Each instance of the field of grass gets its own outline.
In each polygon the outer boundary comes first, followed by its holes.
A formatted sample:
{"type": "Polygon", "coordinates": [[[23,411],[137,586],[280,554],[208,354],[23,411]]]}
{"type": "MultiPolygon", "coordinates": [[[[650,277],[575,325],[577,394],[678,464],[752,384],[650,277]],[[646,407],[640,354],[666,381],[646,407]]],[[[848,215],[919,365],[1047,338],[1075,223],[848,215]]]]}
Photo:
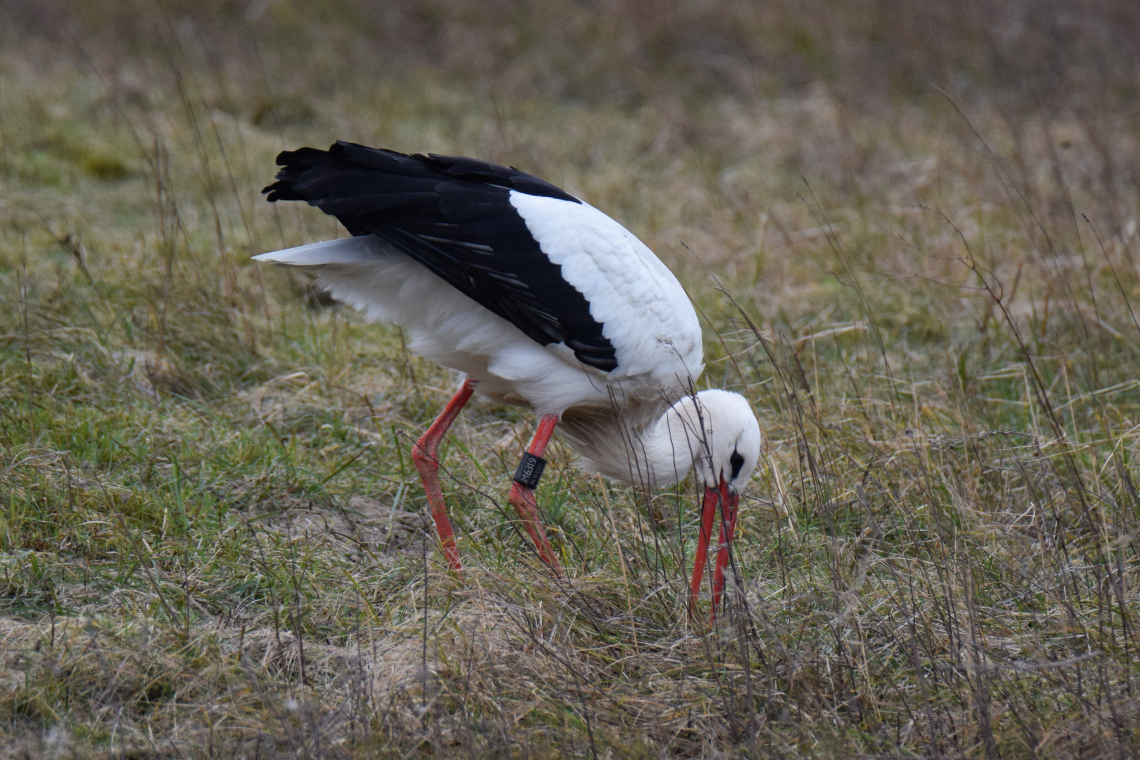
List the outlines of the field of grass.
{"type": "Polygon", "coordinates": [[[337,0],[4,2],[0,15],[0,755],[18,757],[1042,757],[1133,757],[1140,747],[1140,329],[1140,11],[1115,0],[1014,5],[893,0],[657,3],[629,0],[558,4],[337,0]],[[696,537],[696,485],[649,494],[580,473],[557,438],[538,501],[569,578],[550,579],[504,498],[534,420],[529,411],[473,401],[444,443],[445,486],[467,575],[451,575],[431,536],[409,447],[454,389],[454,376],[409,354],[397,328],[367,324],[290,272],[255,266],[251,254],[345,234],[315,209],[261,200],[279,150],[341,138],[400,150],[470,155],[517,166],[576,193],[628,226],[679,274],[703,316],[708,367],[699,387],[729,387],[750,397],[766,437],[760,465],[743,499],[726,613],[714,629],[686,614],[686,582],[696,537]]]}

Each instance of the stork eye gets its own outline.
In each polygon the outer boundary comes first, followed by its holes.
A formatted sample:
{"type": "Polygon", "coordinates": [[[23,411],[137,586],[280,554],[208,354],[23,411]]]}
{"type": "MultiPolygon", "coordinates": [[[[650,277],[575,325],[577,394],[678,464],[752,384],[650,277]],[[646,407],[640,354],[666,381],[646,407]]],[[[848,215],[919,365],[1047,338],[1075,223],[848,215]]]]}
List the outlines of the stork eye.
{"type": "Polygon", "coordinates": [[[739,475],[744,463],[744,458],[735,448],[734,451],[730,458],[729,462],[731,466],[731,479],[735,479],[739,475]]]}

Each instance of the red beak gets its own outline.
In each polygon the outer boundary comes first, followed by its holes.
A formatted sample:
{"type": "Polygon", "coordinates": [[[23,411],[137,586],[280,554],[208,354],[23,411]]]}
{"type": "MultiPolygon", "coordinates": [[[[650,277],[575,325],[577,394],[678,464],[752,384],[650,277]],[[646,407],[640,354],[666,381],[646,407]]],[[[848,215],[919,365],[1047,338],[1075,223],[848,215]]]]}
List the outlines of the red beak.
{"type": "Polygon", "coordinates": [[[713,577],[711,621],[715,622],[716,610],[720,603],[724,586],[724,571],[728,564],[729,552],[735,528],[738,512],[739,494],[729,493],[727,485],[722,477],[718,488],[706,487],[702,509],[701,526],[691,585],[690,610],[695,613],[696,602],[698,597],[708,556],[708,549],[718,504],[721,506],[720,535],[719,547],[713,577]]]}

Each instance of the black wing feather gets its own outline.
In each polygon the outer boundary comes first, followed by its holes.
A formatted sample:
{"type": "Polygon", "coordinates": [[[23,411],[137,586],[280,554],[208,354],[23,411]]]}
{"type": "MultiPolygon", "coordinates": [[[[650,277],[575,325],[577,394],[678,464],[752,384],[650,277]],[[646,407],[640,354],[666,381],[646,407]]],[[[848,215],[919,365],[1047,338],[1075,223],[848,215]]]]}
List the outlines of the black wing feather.
{"type": "Polygon", "coordinates": [[[529,337],[543,345],[564,342],[583,363],[609,372],[617,367],[615,348],[602,333],[602,325],[592,318],[586,297],[562,277],[561,269],[540,248],[509,199],[510,190],[577,203],[577,199],[553,185],[517,170],[463,157],[410,155],[338,141],[327,151],[307,147],[279,154],[277,181],[263,190],[269,201],[302,200],[337,218],[353,236],[373,234],[420,262],[458,290],[521,329],[529,337]]]}

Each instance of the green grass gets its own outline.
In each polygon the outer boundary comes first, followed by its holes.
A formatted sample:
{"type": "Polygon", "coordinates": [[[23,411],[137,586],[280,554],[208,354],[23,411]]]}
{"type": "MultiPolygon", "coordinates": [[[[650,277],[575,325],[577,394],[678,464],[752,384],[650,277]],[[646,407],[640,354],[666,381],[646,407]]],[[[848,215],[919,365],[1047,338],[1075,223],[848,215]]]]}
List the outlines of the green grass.
{"type": "MultiPolygon", "coordinates": [[[[1098,70],[1078,55],[1060,72],[1104,77],[1096,109],[1065,87],[1025,95],[980,28],[952,25],[958,47],[918,16],[836,14],[828,31],[809,31],[827,3],[806,4],[803,18],[730,3],[691,3],[661,16],[641,3],[524,11],[520,7],[415,3],[393,10],[333,2],[210,7],[112,2],[104,11],[54,4],[60,37],[10,13],[0,77],[0,753],[26,757],[721,756],[1130,757],[1140,744],[1136,535],[1140,532],[1140,276],[1133,101],[1112,66],[1098,70]],[[408,354],[399,331],[322,302],[291,272],[256,267],[250,255],[341,234],[320,212],[260,199],[281,147],[328,144],[337,137],[404,150],[474,155],[512,164],[564,186],[628,225],[680,275],[706,321],[707,387],[730,387],[750,397],[767,437],[759,469],[743,500],[729,611],[715,630],[685,615],[697,492],[691,480],[666,493],[642,493],[577,472],[567,447],[555,442],[539,499],[569,579],[556,583],[541,567],[504,496],[534,419],[528,411],[473,401],[444,444],[445,484],[467,573],[452,576],[432,541],[409,448],[455,387],[452,375],[408,354]],[[938,66],[905,56],[926,44],[938,66]]],[[[1047,44],[1016,73],[1037,86],[1051,66],[1047,44]]]]}

